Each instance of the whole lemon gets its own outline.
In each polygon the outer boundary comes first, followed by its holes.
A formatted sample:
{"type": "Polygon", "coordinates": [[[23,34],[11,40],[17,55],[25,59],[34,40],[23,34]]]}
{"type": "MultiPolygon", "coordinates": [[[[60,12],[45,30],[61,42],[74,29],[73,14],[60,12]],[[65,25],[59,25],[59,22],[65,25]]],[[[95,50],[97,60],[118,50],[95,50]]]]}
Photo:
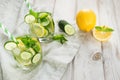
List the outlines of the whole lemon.
{"type": "Polygon", "coordinates": [[[80,30],[87,32],[88,32],[93,29],[96,23],[96,14],[94,13],[95,12],[89,9],[83,9],[81,10],[77,13],[76,20],[76,22],[80,30]]]}

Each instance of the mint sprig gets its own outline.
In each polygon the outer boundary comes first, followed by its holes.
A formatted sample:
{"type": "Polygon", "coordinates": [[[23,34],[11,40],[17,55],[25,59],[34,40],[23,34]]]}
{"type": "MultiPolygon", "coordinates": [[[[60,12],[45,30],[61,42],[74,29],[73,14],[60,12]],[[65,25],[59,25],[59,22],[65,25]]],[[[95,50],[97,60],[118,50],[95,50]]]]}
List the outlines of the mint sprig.
{"type": "Polygon", "coordinates": [[[40,45],[37,45],[35,40],[34,40],[30,37],[28,36],[24,36],[26,37],[22,37],[21,40],[24,44],[26,47],[27,48],[33,48],[34,49],[36,53],[38,53],[40,49],[39,46],[40,45]]]}
{"type": "Polygon", "coordinates": [[[38,13],[34,11],[32,10],[33,9],[29,10],[30,11],[28,12],[36,18],[38,18],[38,13]]]}
{"type": "Polygon", "coordinates": [[[115,31],[111,28],[103,26],[95,26],[95,29],[99,31],[106,32],[112,32],[115,31]]]}
{"type": "Polygon", "coordinates": [[[52,39],[61,43],[62,44],[64,44],[67,40],[63,34],[59,34],[54,36],[53,37],[52,39]]]}

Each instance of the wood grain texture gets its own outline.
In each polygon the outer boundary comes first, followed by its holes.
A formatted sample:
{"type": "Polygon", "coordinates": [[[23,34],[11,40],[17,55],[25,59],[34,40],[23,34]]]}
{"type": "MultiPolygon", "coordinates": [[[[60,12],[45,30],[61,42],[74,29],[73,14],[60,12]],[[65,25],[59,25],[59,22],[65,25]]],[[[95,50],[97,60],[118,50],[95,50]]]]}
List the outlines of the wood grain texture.
{"type": "Polygon", "coordinates": [[[55,21],[57,22],[55,22],[56,24],[55,31],[58,32],[60,31],[58,31],[59,29],[57,24],[59,23],[57,23],[58,21],[63,19],[66,20],[72,24],[74,24],[74,19],[76,6],[75,3],[76,5],[76,0],[70,0],[72,1],[66,0],[56,0],[55,7],[54,8],[54,12],[53,16],[55,21]]]}
{"type": "MultiPolygon", "coordinates": [[[[104,80],[103,62],[101,49],[101,43],[95,40],[93,36],[92,37],[92,32],[86,33],[85,33],[81,31],[80,31],[78,35],[79,35],[79,39],[81,43],[81,47],[79,49],[78,55],[76,55],[74,62],[74,80],[104,80]],[[94,58],[97,54],[98,53],[99,53],[101,57],[100,59],[96,60],[94,60],[94,58]]],[[[95,10],[93,11],[97,14],[95,15],[98,16],[98,6],[96,5],[98,4],[97,0],[90,0],[89,2],[86,0],[77,0],[77,12],[82,9],[90,9],[95,10]]],[[[97,22],[96,26],[98,23],[99,25],[98,21],[97,22]]],[[[97,16],[97,20],[99,19],[98,18],[97,16]]]]}
{"type": "Polygon", "coordinates": [[[118,19],[120,12],[118,9],[119,5],[120,5],[120,1],[118,0],[98,0],[100,1],[99,4],[99,11],[100,25],[106,25],[112,27],[114,30],[113,34],[111,38],[108,42],[104,43],[102,43],[102,48],[104,60],[104,64],[105,76],[105,80],[120,80],[120,61],[119,54],[120,56],[120,51],[119,47],[120,49],[119,43],[120,45],[120,40],[119,29],[120,31],[119,27],[119,23],[118,22],[120,19],[118,19]],[[105,5],[108,4],[110,5],[105,5]]]}
{"type": "MultiPolygon", "coordinates": [[[[66,20],[73,25],[73,28],[74,26],[76,29],[75,20],[76,4],[76,0],[70,0],[72,1],[66,0],[56,0],[54,10],[53,16],[55,21],[56,26],[55,27],[55,32],[58,33],[59,33],[59,29],[58,25],[57,25],[59,20],[66,20]]],[[[62,80],[73,80],[73,63],[70,63],[68,66],[66,71],[61,79],[62,80]]],[[[75,41],[74,40],[76,39],[76,35],[75,37],[72,37],[71,42],[73,42],[73,45],[75,41]]],[[[78,43],[78,40],[77,41],[78,43]]]]}
{"type": "Polygon", "coordinates": [[[106,25],[111,27],[116,31],[114,31],[111,39],[107,42],[103,43],[101,41],[101,43],[93,39],[93,37],[91,33],[88,33],[88,34],[80,32],[80,39],[82,44],[79,50],[79,52],[76,56],[72,63],[72,66],[70,65],[66,74],[67,77],[67,74],[70,74],[67,79],[65,76],[65,80],[100,80],[120,80],[120,70],[119,72],[120,66],[120,61],[119,63],[120,57],[120,46],[117,44],[120,44],[120,34],[118,34],[120,29],[119,27],[120,25],[119,20],[120,22],[118,15],[119,17],[120,12],[118,8],[120,7],[120,1],[118,0],[103,0],[91,1],[87,2],[86,0],[77,0],[77,10],[83,9],[84,8],[88,8],[92,9],[96,12],[97,16],[97,25],[106,25]],[[96,61],[91,60],[92,56],[93,56],[95,51],[101,52],[101,56],[104,57],[100,60],[96,61]],[[69,69],[73,68],[72,69],[72,70],[69,69]],[[69,73],[70,71],[71,73],[71,74],[69,73]],[[72,78],[71,76],[72,74],[72,78]]]}
{"type": "MultiPolygon", "coordinates": [[[[47,11],[52,13],[55,21],[56,25],[55,29],[57,34],[58,30],[57,21],[62,19],[66,20],[71,23],[75,27],[77,31],[75,36],[78,38],[78,44],[80,44],[80,46],[78,49],[78,53],[68,65],[66,70],[61,79],[62,80],[120,80],[120,33],[119,35],[120,29],[120,9],[119,11],[120,5],[120,0],[31,0],[31,4],[34,10],[39,11],[47,11]],[[79,31],[75,22],[75,18],[78,11],[85,8],[94,10],[97,16],[97,21],[96,25],[106,25],[111,27],[115,30],[114,31],[112,36],[108,42],[100,42],[95,39],[92,34],[92,32],[86,33],[79,31]]],[[[24,20],[24,16],[27,12],[27,8],[25,4],[22,0],[0,0],[0,16],[0,21],[4,23],[10,31],[14,33],[14,34],[17,33],[21,32],[20,29],[28,25],[23,24],[24,20]],[[14,18],[12,14],[12,13],[14,12],[14,18]],[[17,28],[17,30],[15,26],[19,26],[17,28]]],[[[2,57],[5,56],[9,56],[5,54],[1,54],[1,51],[0,53],[0,62],[2,63],[2,67],[0,70],[0,80],[16,80],[16,78],[12,78],[10,77],[14,75],[13,73],[16,73],[17,75],[16,77],[19,75],[24,75],[21,73],[17,73],[17,71],[12,68],[6,69],[6,65],[8,67],[11,62],[12,61],[7,61],[2,57]],[[9,69],[10,69],[14,70],[13,71],[12,73],[9,69]],[[12,74],[7,73],[8,71],[12,74]]],[[[28,79],[35,80],[39,80],[40,78],[39,74],[40,75],[42,73],[37,73],[37,69],[31,73],[23,78],[22,77],[18,80],[28,79]],[[31,77],[35,76],[35,78],[31,77]]],[[[0,38],[0,42],[2,42],[7,37],[3,37],[3,35],[0,30],[0,36],[4,38],[0,38]]],[[[26,33],[26,29],[24,29],[25,34],[26,33]]],[[[70,37],[73,38],[75,37],[70,37]]],[[[70,39],[73,40],[75,39],[70,39]]],[[[1,43],[0,44],[1,47],[1,43]]]]}

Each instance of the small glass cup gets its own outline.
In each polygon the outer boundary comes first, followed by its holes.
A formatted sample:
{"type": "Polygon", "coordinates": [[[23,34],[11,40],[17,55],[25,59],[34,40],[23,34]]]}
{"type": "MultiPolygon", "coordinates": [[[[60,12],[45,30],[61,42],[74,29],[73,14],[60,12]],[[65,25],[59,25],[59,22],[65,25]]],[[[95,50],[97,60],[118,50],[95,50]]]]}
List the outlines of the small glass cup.
{"type": "Polygon", "coordinates": [[[38,19],[37,17],[36,22],[29,24],[30,28],[29,30],[31,35],[32,35],[39,38],[40,42],[51,41],[51,39],[54,34],[54,30],[55,26],[54,28],[54,22],[52,17],[50,13],[46,12],[39,12],[38,15],[38,19]]]}
{"type": "Polygon", "coordinates": [[[39,64],[42,62],[42,51],[40,43],[38,39],[32,36],[26,35],[22,36],[20,36],[16,38],[17,42],[16,43],[17,45],[18,46],[11,50],[11,51],[13,54],[15,60],[16,60],[18,67],[22,68],[24,70],[30,70],[34,68],[39,64]]]}

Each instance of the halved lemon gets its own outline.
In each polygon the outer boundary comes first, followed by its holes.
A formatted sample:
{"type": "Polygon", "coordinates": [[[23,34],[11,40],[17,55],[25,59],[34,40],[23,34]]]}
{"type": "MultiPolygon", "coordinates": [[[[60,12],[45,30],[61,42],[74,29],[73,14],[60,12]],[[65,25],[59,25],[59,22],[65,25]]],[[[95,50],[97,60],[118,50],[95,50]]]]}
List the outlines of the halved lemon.
{"type": "Polygon", "coordinates": [[[93,31],[93,35],[95,38],[96,39],[100,41],[108,41],[108,40],[111,36],[112,32],[108,32],[96,30],[94,27],[93,31]]]}
{"type": "Polygon", "coordinates": [[[44,35],[46,32],[45,33],[45,28],[41,25],[38,23],[33,23],[32,26],[31,30],[33,34],[34,34],[39,37],[44,37],[44,35]]]}

